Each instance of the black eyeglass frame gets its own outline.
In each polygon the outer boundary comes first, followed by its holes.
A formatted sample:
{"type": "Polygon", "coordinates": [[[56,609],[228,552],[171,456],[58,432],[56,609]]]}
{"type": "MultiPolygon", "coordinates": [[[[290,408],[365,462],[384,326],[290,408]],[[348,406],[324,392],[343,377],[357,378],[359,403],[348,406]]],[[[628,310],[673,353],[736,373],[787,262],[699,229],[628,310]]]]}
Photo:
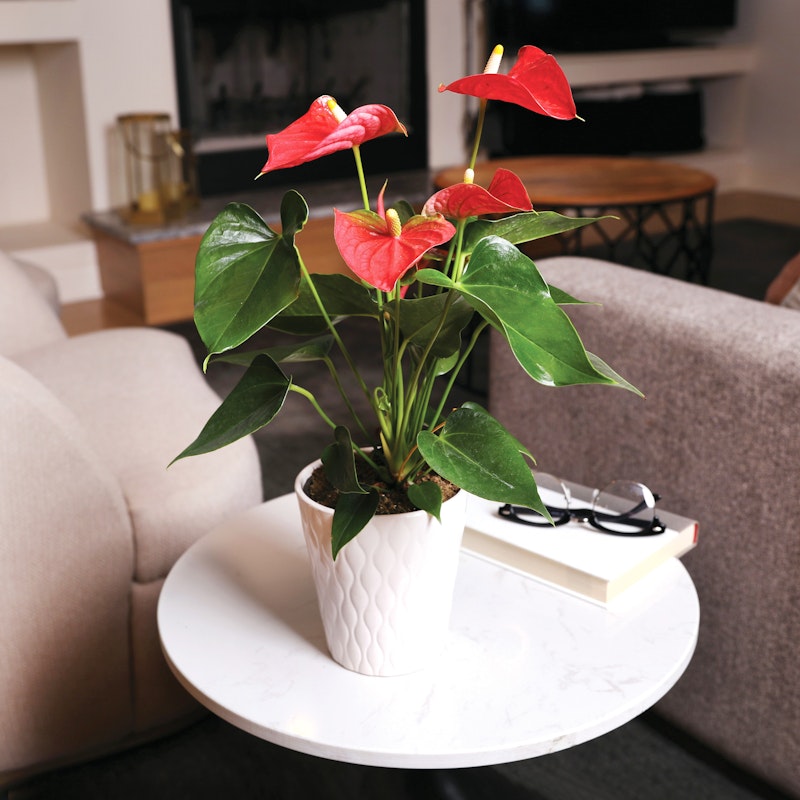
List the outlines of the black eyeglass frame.
{"type": "MultiPolygon", "coordinates": [[[[652,520],[648,522],[630,517],[650,505],[644,500],[628,512],[623,514],[610,514],[596,511],[592,508],[558,508],[545,505],[553,520],[552,524],[545,519],[535,510],[522,506],[506,504],[499,508],[500,516],[512,522],[535,527],[548,527],[564,525],[573,520],[588,524],[605,534],[626,537],[642,537],[662,534],[667,528],[654,513],[652,520]],[[647,525],[640,530],[630,531],[622,531],[604,527],[602,522],[604,520],[619,522],[635,527],[647,525]],[[525,512],[537,515],[541,521],[536,521],[524,518],[525,512]]],[[[658,494],[652,493],[655,504],[661,498],[658,494]]]]}

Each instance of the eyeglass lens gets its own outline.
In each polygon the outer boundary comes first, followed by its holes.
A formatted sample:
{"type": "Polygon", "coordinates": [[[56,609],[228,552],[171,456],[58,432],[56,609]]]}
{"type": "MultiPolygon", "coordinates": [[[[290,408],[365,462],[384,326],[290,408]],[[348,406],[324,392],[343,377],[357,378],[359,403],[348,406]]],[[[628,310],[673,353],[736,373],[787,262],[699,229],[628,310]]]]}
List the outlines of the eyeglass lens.
{"type": "Polygon", "coordinates": [[[595,522],[598,527],[613,533],[624,534],[640,533],[652,527],[655,516],[655,498],[650,490],[642,484],[626,481],[615,481],[598,493],[592,507],[595,522]]]}
{"type": "MultiPolygon", "coordinates": [[[[547,473],[536,473],[536,482],[540,496],[556,524],[563,524],[574,518],[588,522],[598,529],[618,535],[641,535],[648,532],[660,532],[664,527],[656,525],[655,510],[656,498],[648,488],[642,484],[628,481],[615,481],[597,493],[590,509],[571,508],[571,499],[569,489],[561,480],[547,473]]],[[[534,526],[550,526],[549,521],[533,509],[513,508],[503,514],[534,526]]]]}

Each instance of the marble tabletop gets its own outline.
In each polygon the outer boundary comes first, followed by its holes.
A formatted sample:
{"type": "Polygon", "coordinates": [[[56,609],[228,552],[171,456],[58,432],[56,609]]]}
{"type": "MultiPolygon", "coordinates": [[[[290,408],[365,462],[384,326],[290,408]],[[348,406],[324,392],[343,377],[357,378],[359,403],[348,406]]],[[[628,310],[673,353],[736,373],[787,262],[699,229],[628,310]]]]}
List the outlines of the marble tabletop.
{"type": "MultiPolygon", "coordinates": [[[[332,217],[334,207],[346,212],[363,206],[359,186],[355,179],[345,179],[310,182],[298,185],[271,184],[268,177],[262,177],[259,186],[250,191],[202,198],[196,207],[187,209],[184,215],[166,223],[154,224],[131,223],[115,210],[88,212],[81,217],[90,227],[131,245],[136,245],[202,235],[214,218],[229,202],[240,202],[251,206],[269,223],[279,221],[281,200],[285,192],[293,188],[300,192],[309,204],[309,218],[332,217]]],[[[373,204],[384,182],[386,182],[386,204],[402,199],[421,205],[433,192],[433,178],[429,170],[407,170],[387,175],[367,176],[366,181],[373,204]]]]}
{"type": "Polygon", "coordinates": [[[661,698],[678,680],[692,657],[698,632],[699,606],[693,583],[680,561],[670,560],[607,607],[594,604],[462,552],[449,636],[442,654],[424,671],[401,677],[367,677],[345,670],[328,656],[294,496],[288,494],[231,519],[200,540],[181,557],[165,581],[157,611],[162,647],[174,674],[194,697],[223,719],[270,742],[316,756],[365,765],[411,768],[449,768],[485,765],[520,760],[564,749],[601,735],[631,720],[661,698]]]}

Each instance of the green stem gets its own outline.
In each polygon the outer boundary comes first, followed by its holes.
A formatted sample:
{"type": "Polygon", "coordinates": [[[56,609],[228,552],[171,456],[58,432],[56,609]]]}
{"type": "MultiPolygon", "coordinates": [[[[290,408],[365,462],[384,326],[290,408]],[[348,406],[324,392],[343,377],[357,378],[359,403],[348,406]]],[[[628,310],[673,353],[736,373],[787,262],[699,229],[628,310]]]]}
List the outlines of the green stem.
{"type": "Polygon", "coordinates": [[[353,405],[341,381],[338,371],[330,358],[326,357],[323,360],[326,365],[333,380],[342,399],[356,424],[364,435],[368,437],[369,434],[357,411],[353,405]]]}
{"type": "Polygon", "coordinates": [[[469,165],[469,169],[474,169],[477,162],[477,158],[485,120],[487,104],[488,101],[484,98],[481,98],[479,106],[479,110],[473,149],[469,165]]]}
{"type": "Polygon", "coordinates": [[[363,167],[359,146],[353,146],[352,150],[354,155],[363,204],[365,210],[370,210],[369,200],[363,167]]]}
{"type": "Polygon", "coordinates": [[[433,419],[440,419],[456,379],[468,357],[474,349],[480,335],[489,323],[483,319],[476,327],[467,346],[461,356],[451,373],[451,375],[435,413],[433,419]]]}
{"type": "Polygon", "coordinates": [[[328,329],[360,387],[367,400],[371,400],[369,390],[347,349],[328,313],[316,289],[301,255],[298,250],[298,257],[303,278],[306,282],[318,308],[325,322],[328,329]]]}
{"type": "Polygon", "coordinates": [[[463,241],[466,225],[466,220],[460,219],[457,224],[455,255],[452,262],[452,266],[451,279],[456,282],[460,280],[463,274],[465,263],[462,255],[463,241]]]}
{"type": "Polygon", "coordinates": [[[333,429],[337,427],[336,423],[330,419],[321,407],[313,394],[304,388],[292,383],[289,387],[289,390],[297,393],[306,398],[317,412],[326,424],[333,429]]]}

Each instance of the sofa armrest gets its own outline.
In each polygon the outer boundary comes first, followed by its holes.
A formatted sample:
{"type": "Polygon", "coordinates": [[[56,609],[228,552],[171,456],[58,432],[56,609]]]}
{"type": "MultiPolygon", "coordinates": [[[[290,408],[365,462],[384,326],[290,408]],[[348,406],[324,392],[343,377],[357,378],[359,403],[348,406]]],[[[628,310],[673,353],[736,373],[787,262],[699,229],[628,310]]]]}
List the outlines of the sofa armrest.
{"type": "Polygon", "coordinates": [[[130,691],[129,600],[133,558],[131,528],[121,491],[90,446],[76,419],[49,391],[17,365],[0,356],[0,610],[4,654],[0,662],[0,705],[3,723],[0,727],[0,775],[86,750],[129,731],[132,712],[130,691]]]}
{"type": "Polygon", "coordinates": [[[9,356],[62,339],[66,334],[58,316],[47,297],[39,290],[20,264],[0,250],[0,354],[9,356]]]}
{"type": "Polygon", "coordinates": [[[659,706],[660,712],[692,734],[754,771],[800,794],[797,754],[800,750],[800,670],[796,669],[800,628],[800,540],[796,528],[800,512],[798,425],[800,313],[650,273],[588,259],[559,257],[539,264],[546,280],[581,299],[603,304],[569,309],[586,346],[646,394],[646,400],[619,389],[596,386],[549,388],[536,385],[521,372],[501,337],[493,337],[490,358],[490,408],[533,451],[541,469],[593,486],[622,477],[642,481],[661,495],[664,508],[700,520],[699,546],[684,558],[701,599],[702,623],[697,652],[685,676],[659,706]]]}

